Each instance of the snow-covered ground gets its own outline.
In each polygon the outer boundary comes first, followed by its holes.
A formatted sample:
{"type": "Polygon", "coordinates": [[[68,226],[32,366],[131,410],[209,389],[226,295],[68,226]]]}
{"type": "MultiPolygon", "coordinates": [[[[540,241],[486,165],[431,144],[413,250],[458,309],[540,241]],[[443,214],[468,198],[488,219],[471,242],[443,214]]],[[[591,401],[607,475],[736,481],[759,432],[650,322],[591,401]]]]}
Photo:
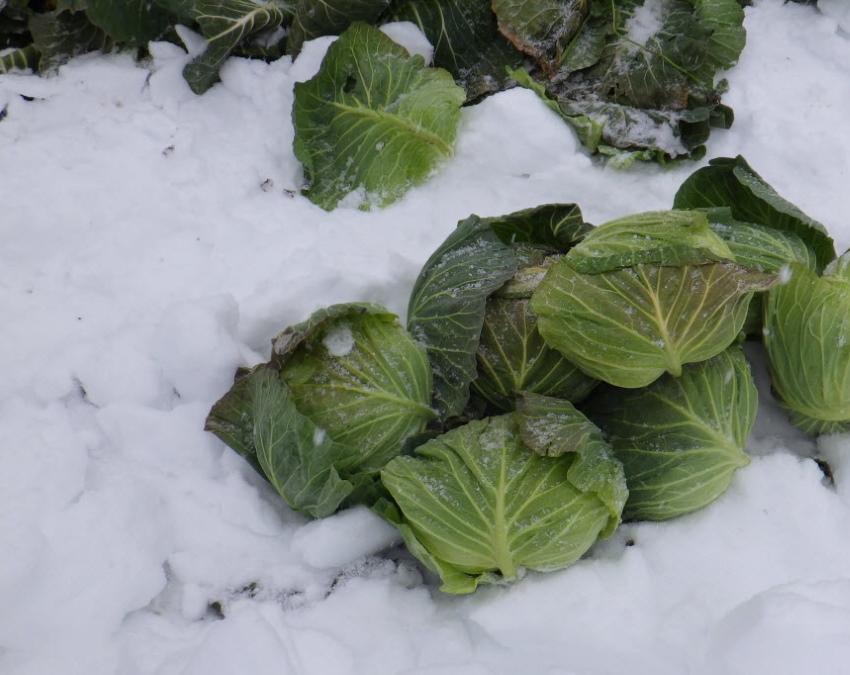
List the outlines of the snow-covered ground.
{"type": "MultiPolygon", "coordinates": [[[[168,44],[155,45],[152,64],[138,65],[127,56],[78,57],[51,79],[9,74],[0,79],[0,206],[0,671],[5,675],[518,675],[839,674],[850,667],[850,437],[830,437],[817,444],[788,428],[779,412],[766,403],[750,446],[754,459],[723,498],[706,510],[670,523],[628,525],[571,569],[461,598],[442,596],[398,546],[393,530],[362,509],[312,523],[289,511],[241,459],[201,429],[207,409],[227,388],[235,366],[265,359],[271,335],[322,305],[359,299],[382,303],[401,314],[418,267],[463,216],[501,213],[550,201],[577,201],[593,223],[640,210],[669,207],[677,185],[696,167],[687,163],[670,170],[645,165],[624,173],[600,167],[583,154],[570,130],[527,90],[505,91],[464,112],[456,156],[430,181],[384,212],[323,211],[295,193],[301,176],[291,149],[292,84],[313,74],[329,40],[317,40],[293,63],[228,62],[220,85],[198,99],[181,80],[184,52],[168,44]],[[835,486],[809,457],[816,452],[830,461],[835,486]]],[[[830,227],[842,249],[850,244],[850,14],[846,0],[821,0],[824,11],[763,0],[747,10],[748,47],[729,78],[736,125],[711,137],[709,156],[742,154],[781,193],[830,227]]]]}

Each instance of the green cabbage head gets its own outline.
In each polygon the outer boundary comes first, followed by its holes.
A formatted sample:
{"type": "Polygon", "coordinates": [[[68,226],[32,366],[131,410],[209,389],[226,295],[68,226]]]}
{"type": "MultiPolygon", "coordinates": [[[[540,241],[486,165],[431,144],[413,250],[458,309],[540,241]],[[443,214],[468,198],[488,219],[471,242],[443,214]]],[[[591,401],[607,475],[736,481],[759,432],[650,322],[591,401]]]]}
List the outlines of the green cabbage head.
{"type": "Polygon", "coordinates": [[[432,374],[423,348],[408,336],[394,315],[379,307],[363,304],[335,305],[314,313],[306,322],[288,328],[274,339],[271,362],[240,372],[231,390],[212,407],[205,427],[258,467],[292,508],[317,518],[329,515],[342,506],[374,499],[378,471],[392,458],[400,454],[408,442],[422,432],[435,413],[430,407],[432,374]]]}
{"type": "Polygon", "coordinates": [[[536,395],[527,395],[514,413],[468,422],[420,446],[415,455],[393,458],[380,475],[394,502],[382,502],[377,509],[400,529],[409,550],[442,579],[442,590],[451,593],[470,593],[483,583],[506,583],[518,579],[526,570],[549,571],[565,567],[576,561],[601,536],[607,536],[617,527],[627,494],[622,468],[603,439],[600,431],[568,402],[536,395]]]}
{"type": "Polygon", "coordinates": [[[850,251],[846,253],[826,267],[822,277],[802,265],[791,265],[790,278],[786,283],[771,290],[765,303],[764,342],[768,355],[773,389],[795,425],[812,434],[837,433],[850,430],[850,251]]]}

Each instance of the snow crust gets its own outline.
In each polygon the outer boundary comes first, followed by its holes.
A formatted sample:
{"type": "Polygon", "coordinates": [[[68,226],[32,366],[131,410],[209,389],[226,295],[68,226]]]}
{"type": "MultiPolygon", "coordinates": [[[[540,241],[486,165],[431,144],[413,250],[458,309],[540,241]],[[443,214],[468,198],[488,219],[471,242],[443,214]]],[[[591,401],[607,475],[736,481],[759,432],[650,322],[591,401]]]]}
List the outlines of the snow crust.
{"type": "MultiPolygon", "coordinates": [[[[245,462],[202,429],[206,411],[229,386],[234,369],[267,358],[270,337],[322,305],[346,301],[374,301],[402,314],[414,279],[428,255],[468,214],[494,215],[547,202],[577,201],[591,222],[670,206],[675,189],[695,165],[641,166],[624,173],[601,167],[584,154],[568,127],[526,90],[506,91],[464,111],[456,155],[428,182],[388,209],[371,213],[342,208],[328,214],[296,194],[302,173],[292,153],[292,85],[313,75],[332,38],[309,42],[294,65],[287,57],[271,64],[231,59],[222,70],[222,83],[198,99],[180,77],[188,56],[173,44],[155,44],[147,67],[126,56],[84,56],[45,79],[13,74],[0,77],[2,202],[0,262],[0,552],[0,671],[5,675],[376,675],[745,674],[846,674],[850,648],[850,436],[811,440],[790,428],[769,397],[764,367],[757,368],[764,404],[749,448],[754,462],[738,473],[728,493],[708,509],[670,523],[627,525],[571,569],[459,599],[441,595],[399,545],[395,532],[363,510],[312,523],[288,510],[245,462]],[[817,452],[830,463],[834,487],[810,456],[817,452]]],[[[729,79],[735,126],[713,134],[707,157],[741,153],[783,195],[826,224],[843,250],[850,242],[850,86],[850,41],[839,1],[823,16],[810,7],[763,0],[747,10],[748,46],[729,79]]]]}

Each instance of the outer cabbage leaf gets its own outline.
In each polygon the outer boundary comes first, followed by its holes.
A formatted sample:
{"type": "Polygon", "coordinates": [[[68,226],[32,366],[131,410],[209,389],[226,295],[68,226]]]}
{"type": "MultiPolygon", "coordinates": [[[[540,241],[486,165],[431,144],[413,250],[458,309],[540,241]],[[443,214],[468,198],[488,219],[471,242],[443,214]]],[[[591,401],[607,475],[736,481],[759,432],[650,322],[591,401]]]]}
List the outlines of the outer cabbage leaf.
{"type": "MultiPolygon", "coordinates": [[[[334,441],[297,410],[290,390],[277,372],[261,365],[243,378],[239,397],[245,422],[251,431],[250,439],[255,459],[270,482],[291,508],[315,517],[323,517],[334,513],[353,490],[353,484],[340,478],[338,470],[351,467],[353,452],[334,441]]],[[[214,421],[215,409],[206,427],[218,434],[218,427],[214,421]]]]}
{"type": "Polygon", "coordinates": [[[764,342],[768,356],[773,390],[789,413],[792,422],[810,434],[836,433],[850,430],[850,274],[848,270],[850,255],[846,254],[829,266],[822,278],[801,265],[791,265],[791,280],[769,292],[765,303],[764,342]]]}
{"type": "Polygon", "coordinates": [[[501,90],[509,79],[508,71],[522,66],[523,58],[500,34],[489,0],[405,0],[393,4],[392,18],[402,21],[406,20],[417,24],[435,48],[434,65],[448,70],[467,91],[467,100],[475,100],[486,94],[501,90]]]}
{"type": "Polygon", "coordinates": [[[728,207],[735,219],[750,222],[797,235],[812,249],[818,262],[817,270],[821,271],[835,256],[834,244],[823,225],[812,219],[795,206],[784,199],[752,169],[742,156],[734,158],[718,158],[711,160],[710,165],[696,171],[681,185],[674,199],[674,208],[688,209],[718,207],[728,207]]]}
{"type": "MultiPolygon", "coordinates": [[[[768,272],[779,272],[788,264],[794,262],[800,263],[813,270],[817,270],[817,261],[811,249],[795,234],[765,226],[736,220],[731,215],[731,209],[724,207],[716,207],[706,210],[711,223],[711,229],[727,243],[737,263],[748,268],[768,272]]],[[[755,293],[751,302],[742,332],[749,336],[761,335],[763,308],[763,293],[755,293]]]]}
{"type": "Polygon", "coordinates": [[[318,74],[308,82],[296,84],[293,112],[296,156],[302,162],[308,182],[307,196],[323,208],[332,209],[347,195],[356,191],[365,191],[360,208],[369,208],[372,202],[383,206],[397,199],[411,186],[423,182],[432,172],[439,161],[451,156],[464,93],[445,70],[425,68],[422,56],[409,57],[408,52],[377,29],[362,23],[354,23],[329,49],[318,74]]]}
{"type": "Polygon", "coordinates": [[[381,473],[382,481],[399,508],[394,515],[413,554],[443,578],[443,591],[454,593],[470,593],[481,583],[509,582],[518,578],[525,569],[548,571],[563,568],[577,560],[614,521],[620,520],[596,494],[573,484],[570,477],[573,466],[586,460],[575,451],[556,457],[542,457],[528,450],[521,441],[516,413],[467,423],[419,447],[415,457],[399,457],[391,461],[381,473]]]}
{"type": "Polygon", "coordinates": [[[172,22],[172,16],[150,0],[87,0],[85,9],[89,20],[104,31],[114,42],[143,47],[148,41],[160,38],[172,22]]]}
{"type": "Polygon", "coordinates": [[[297,0],[292,24],[289,28],[287,51],[294,56],[300,52],[304,42],[322,36],[340,34],[354,22],[361,21],[372,24],[376,22],[390,4],[391,0],[297,0]]]}
{"type": "Polygon", "coordinates": [[[582,240],[593,228],[590,224],[586,223],[578,206],[570,203],[550,203],[514,212],[507,215],[487,218],[483,219],[505,244],[529,244],[550,249],[554,252],[564,252],[582,240]]]}
{"type": "MultiPolygon", "coordinates": [[[[516,275],[526,254],[541,256],[548,252],[566,249],[581,238],[590,228],[583,220],[579,208],[573,204],[549,204],[493,218],[481,218],[474,215],[459,223],[457,228],[425,263],[415,284],[408,309],[408,329],[417,340],[426,346],[434,373],[434,404],[444,419],[461,415],[468,401],[470,384],[477,376],[476,356],[484,324],[488,299],[516,275]]],[[[529,357],[524,365],[515,366],[516,358],[506,353],[497,368],[524,386],[531,380],[526,376],[530,365],[540,360],[534,377],[543,376],[547,362],[552,367],[563,360],[545,350],[534,329],[534,317],[520,308],[509,309],[506,304],[502,313],[495,305],[490,314],[495,323],[515,316],[521,322],[520,335],[512,335],[510,327],[495,329],[494,334],[483,339],[496,356],[500,348],[496,345],[504,339],[529,345],[529,357]]],[[[553,372],[552,386],[557,387],[561,376],[553,372]]],[[[523,299],[531,295],[528,291],[519,294],[523,299]]]]}
{"type": "Polygon", "coordinates": [[[39,71],[47,71],[57,67],[72,57],[92,51],[111,49],[111,42],[104,32],[89,21],[84,12],[56,11],[43,13],[33,13],[29,19],[29,27],[33,40],[33,45],[40,55],[38,66],[39,71]]]}
{"type": "Polygon", "coordinates": [[[570,452],[578,453],[580,459],[571,466],[568,476],[572,484],[585,492],[594,492],[608,508],[611,516],[602,536],[609,536],[619,524],[622,511],[628,496],[627,482],[620,462],[616,460],[610,446],[604,439],[600,429],[568,401],[526,392],[518,398],[517,417],[521,439],[527,448],[541,456],[558,457],[570,452]]]}
{"type": "Polygon", "coordinates": [[[608,386],[600,387],[586,408],[589,416],[604,429],[617,457],[622,461],[629,489],[629,496],[623,516],[629,519],[662,520],[675,517],[701,508],[718,498],[728,487],[736,470],[748,464],[749,458],[744,449],[755,419],[757,410],[757,391],[742,349],[733,347],[711,359],[684,367],[680,378],[665,375],[644,389],[624,390],[608,386]]]}
{"type": "Polygon", "coordinates": [[[730,263],[674,267],[643,266],[590,275],[577,272],[565,259],[552,266],[532,298],[532,309],[538,317],[538,329],[548,344],[561,352],[588,374],[618,387],[633,388],[646,386],[666,372],[679,377],[683,364],[706,360],[726,349],[737,337],[743,324],[752,293],[770,288],[776,281],[776,276],[758,272],[730,263]]]}
{"type": "Polygon", "coordinates": [[[260,469],[292,507],[319,518],[344,504],[373,503],[379,495],[376,472],[391,458],[405,451],[409,442],[419,436],[434,413],[428,406],[431,394],[431,372],[423,349],[408,337],[393,314],[369,304],[335,305],[315,313],[309,320],[287,329],[274,340],[272,360],[249,371],[240,371],[232,389],[212,407],[205,427],[260,469]]]}
{"type": "Polygon", "coordinates": [[[547,73],[551,74],[557,71],[563,58],[565,49],[582,26],[589,10],[590,0],[492,0],[492,8],[497,18],[500,32],[519,50],[534,58],[547,73]]]}
{"type": "Polygon", "coordinates": [[[224,61],[239,44],[251,35],[279,26],[290,11],[289,3],[284,0],[194,0],[194,19],[199,25],[208,45],[205,51],[186,65],[183,72],[185,79],[196,94],[203,94],[219,80],[219,71],[224,61]]]}
{"type": "Polygon", "coordinates": [[[576,127],[580,137],[590,150],[618,156],[619,163],[650,159],[661,161],[681,156],[701,157],[711,126],[727,126],[731,123],[730,110],[719,105],[719,88],[713,83],[716,71],[733,65],[744,45],[743,12],[737,0],[649,0],[645,3],[631,0],[612,2],[594,2],[580,32],[564,49],[559,72],[545,86],[547,93],[556,100],[565,119],[576,127]]]}
{"type": "Polygon", "coordinates": [[[530,295],[545,273],[548,266],[544,265],[525,267],[487,301],[485,317],[476,354],[478,375],[472,383],[472,390],[495,410],[506,412],[513,409],[518,392],[524,391],[576,401],[583,400],[596,384],[596,380],[589,377],[560,353],[547,345],[537,330],[537,319],[530,308],[530,295]]]}
{"type": "Polygon", "coordinates": [[[642,264],[677,266],[731,260],[733,256],[728,246],[711,230],[707,217],[702,213],[689,211],[660,211],[632,215],[603,224],[589,232],[580,243],[568,252],[566,259],[575,270],[587,274],[594,274],[642,264]]]}
{"type": "Polygon", "coordinates": [[[334,306],[316,313],[307,321],[284,331],[273,343],[273,361],[292,391],[298,409],[337,441],[357,450],[357,471],[376,472],[391,458],[400,453],[406,439],[420,433],[435,415],[430,406],[432,378],[425,350],[406,334],[394,315],[377,307],[355,304],[334,306]]]}

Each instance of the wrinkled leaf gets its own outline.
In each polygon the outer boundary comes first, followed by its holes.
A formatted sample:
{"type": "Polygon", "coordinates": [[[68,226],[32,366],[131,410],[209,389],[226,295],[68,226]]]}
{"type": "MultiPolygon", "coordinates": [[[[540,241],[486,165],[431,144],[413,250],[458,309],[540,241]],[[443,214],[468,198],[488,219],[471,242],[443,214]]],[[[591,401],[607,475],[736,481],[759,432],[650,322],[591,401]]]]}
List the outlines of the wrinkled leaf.
{"type": "Polygon", "coordinates": [[[475,100],[483,95],[501,90],[509,80],[508,71],[522,66],[523,58],[500,34],[489,0],[405,0],[393,5],[392,16],[395,20],[413,22],[420,28],[434,47],[434,65],[448,70],[466,90],[468,100],[475,100]]]}
{"type": "Polygon", "coordinates": [[[90,23],[84,12],[49,12],[31,14],[29,21],[29,28],[33,38],[33,45],[40,55],[38,66],[39,71],[48,71],[57,67],[74,56],[101,49],[107,50],[112,46],[109,38],[97,27],[90,23]]]}
{"type": "Polygon", "coordinates": [[[700,157],[712,125],[728,125],[730,119],[719,105],[719,89],[714,82],[716,71],[733,65],[744,45],[743,12],[736,0],[648,0],[644,3],[622,0],[617,2],[594,2],[580,31],[563,52],[560,71],[544,84],[549,96],[555,99],[565,120],[575,126],[580,138],[591,151],[612,155],[621,166],[637,159],[663,161],[682,156],[700,157]]]}
{"type": "MultiPolygon", "coordinates": [[[[557,351],[546,344],[537,329],[537,319],[530,310],[528,298],[500,297],[495,296],[488,299],[485,318],[476,354],[478,375],[472,383],[472,390],[495,410],[506,412],[514,409],[516,394],[524,391],[576,401],[582,400],[596,386],[596,381],[589,377],[557,351]]],[[[546,269],[540,268],[542,274],[546,269]]]]}
{"type": "Polygon", "coordinates": [[[415,339],[426,347],[434,376],[434,404],[443,419],[460,415],[468,400],[470,383],[476,376],[476,352],[484,320],[487,298],[513,276],[517,269],[517,261],[509,247],[503,243],[486,221],[475,215],[460,222],[457,228],[425,263],[413,288],[408,310],[408,329],[415,339]]]}
{"type": "Polygon", "coordinates": [[[784,199],[752,169],[742,156],[734,158],[717,158],[712,160],[709,165],[696,171],[679,188],[674,201],[674,208],[688,209],[718,207],[728,207],[735,219],[766,226],[776,230],[796,234],[812,249],[818,262],[818,271],[822,270],[835,256],[834,244],[823,225],[809,217],[794,205],[784,199]]]}
{"type": "Polygon", "coordinates": [[[90,21],[99,28],[115,42],[136,46],[145,46],[148,41],[158,39],[172,23],[172,17],[151,0],[87,0],[86,13],[90,21]]]}
{"type": "Polygon", "coordinates": [[[251,375],[249,384],[253,419],[253,438],[258,460],[265,474],[277,491],[292,508],[318,518],[332,514],[352,491],[352,484],[340,478],[335,463],[351,451],[340,446],[305,416],[299,413],[293,401],[293,397],[278,373],[265,368],[261,368],[251,375]]]}
{"type": "Polygon", "coordinates": [[[219,71],[224,61],[237,46],[249,37],[265,30],[279,26],[290,11],[289,3],[284,0],[195,0],[193,17],[200,27],[202,33],[209,43],[206,50],[185,66],[183,74],[191,89],[197,94],[203,94],[219,80],[219,71]]]}
{"type": "Polygon", "coordinates": [[[412,553],[444,578],[443,591],[454,593],[472,592],[479,584],[514,581],[526,569],[546,571],[562,568],[577,560],[607,528],[611,520],[619,521],[594,492],[585,492],[571,482],[570,471],[582,458],[577,452],[555,457],[542,457],[523,447],[515,414],[467,423],[421,446],[414,457],[397,457],[381,473],[382,481],[399,507],[395,515],[412,553]]]}
{"type": "Polygon", "coordinates": [[[768,289],[776,280],[776,276],[750,270],[730,263],[675,267],[643,266],[590,275],[578,273],[567,261],[560,261],[552,267],[532,298],[532,308],[538,317],[538,329],[548,344],[561,352],[589,375],[620,387],[633,388],[646,386],[666,372],[679,377],[683,364],[705,360],[720,353],[735,340],[743,324],[752,293],[768,289]]]}
{"type": "Polygon", "coordinates": [[[444,70],[425,68],[421,56],[410,57],[405,49],[371,26],[356,22],[329,49],[318,74],[308,82],[296,84],[293,114],[295,130],[295,155],[302,162],[308,183],[307,196],[321,207],[332,210],[346,196],[354,192],[363,209],[373,204],[386,205],[402,196],[406,190],[428,178],[438,162],[451,156],[464,93],[444,70]]]}
{"type": "Polygon", "coordinates": [[[566,251],[584,238],[594,228],[583,220],[582,214],[577,204],[563,203],[552,203],[517,211],[503,216],[484,218],[483,221],[487,223],[505,244],[530,244],[549,248],[553,251],[566,251]]]}
{"type": "Polygon", "coordinates": [[[716,499],[728,488],[735,471],[750,462],[744,450],[757,413],[757,391],[742,349],[734,346],[712,359],[684,367],[680,378],[665,375],[644,389],[624,390],[608,386],[600,387],[586,408],[589,416],[602,427],[624,467],[630,493],[623,515],[629,519],[665,520],[702,508],[716,499]]]}
{"type": "Polygon", "coordinates": [[[500,32],[520,51],[534,58],[547,73],[552,74],[556,71],[563,57],[565,48],[580,29],[589,10],[590,0],[492,0],[492,7],[497,19],[500,32]]]}
{"type": "Polygon", "coordinates": [[[847,266],[850,256],[846,253],[828,268],[822,278],[801,265],[792,265],[790,281],[772,290],[767,296],[765,304],[764,341],[768,356],[773,390],[789,413],[793,423],[812,434],[835,433],[850,429],[850,277],[847,266]]]}
{"type": "Polygon", "coordinates": [[[569,251],[566,259],[575,270],[587,274],[593,274],[641,264],[675,266],[732,260],[732,254],[727,245],[711,230],[706,214],[689,211],[660,211],[632,215],[603,224],[588,233],[583,241],[569,251]]]}
{"type": "Polygon", "coordinates": [[[542,456],[555,457],[568,453],[578,453],[580,459],[572,464],[568,476],[572,484],[585,492],[594,492],[608,508],[611,515],[609,523],[602,536],[607,536],[615,530],[620,521],[620,515],[629,493],[622,467],[616,459],[598,427],[567,401],[526,392],[518,398],[517,417],[521,439],[527,448],[542,456]]]}
{"type": "Polygon", "coordinates": [[[311,319],[290,329],[275,339],[273,364],[281,370],[283,378],[291,389],[298,410],[335,440],[355,450],[357,472],[376,473],[389,459],[400,453],[406,439],[420,433],[435,415],[431,407],[431,373],[425,350],[406,334],[394,315],[377,307],[355,304],[334,306],[316,313],[311,319]]]}
{"type": "Polygon", "coordinates": [[[322,36],[340,34],[354,22],[361,21],[372,24],[376,22],[389,5],[391,0],[297,0],[292,23],[289,29],[287,49],[294,56],[299,53],[304,42],[322,36]]]}

